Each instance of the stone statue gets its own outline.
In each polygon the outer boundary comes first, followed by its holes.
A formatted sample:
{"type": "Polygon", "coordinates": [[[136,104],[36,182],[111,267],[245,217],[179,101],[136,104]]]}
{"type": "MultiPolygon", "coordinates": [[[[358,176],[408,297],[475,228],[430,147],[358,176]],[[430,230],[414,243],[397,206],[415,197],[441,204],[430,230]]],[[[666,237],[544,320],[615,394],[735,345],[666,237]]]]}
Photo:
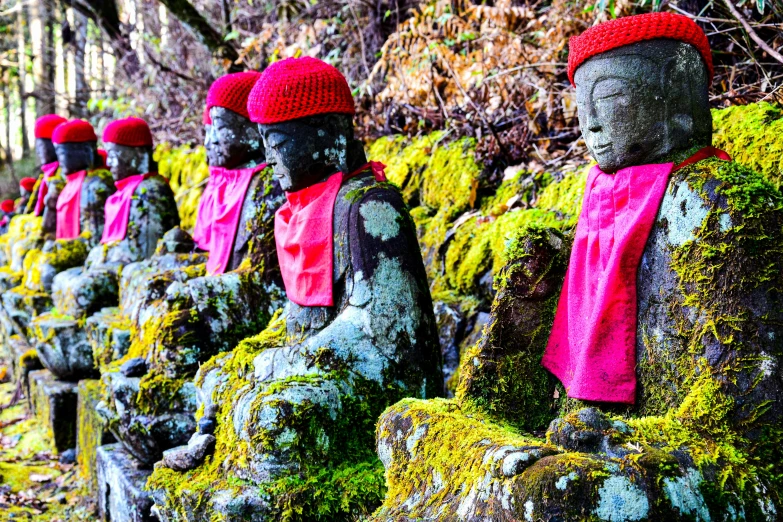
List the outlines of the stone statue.
{"type": "Polygon", "coordinates": [[[491,320],[481,341],[463,356],[457,399],[450,401],[402,401],[383,413],[377,428],[378,454],[385,465],[389,492],[374,520],[420,519],[599,520],[775,520],[779,518],[783,400],[779,363],[783,316],[779,292],[783,263],[777,253],[783,244],[783,195],[761,176],[730,161],[725,153],[712,148],[708,94],[713,64],[705,35],[690,19],[668,12],[617,19],[594,27],[570,41],[569,74],[575,84],[580,127],[597,165],[589,174],[581,214],[574,239],[534,226],[508,249],[515,254],[498,279],[491,320]]]}
{"type": "Polygon", "coordinates": [[[277,252],[289,301],[282,313],[263,333],[242,342],[233,352],[217,356],[202,366],[195,381],[203,413],[198,431],[186,446],[167,451],[150,481],[160,519],[173,521],[175,513],[191,513],[194,521],[213,510],[223,516],[275,519],[278,499],[257,495],[258,485],[296,475],[306,469],[322,469],[372,456],[374,420],[385,406],[404,396],[436,396],[442,392],[438,343],[430,295],[412,221],[398,191],[385,183],[381,165],[368,163],[361,143],[353,138],[353,101],[345,78],[333,67],[310,57],[275,62],[258,80],[248,103],[252,119],[259,123],[275,178],[287,193],[287,203],[276,213],[275,228],[277,252]],[[190,476],[213,475],[213,492],[206,496],[200,485],[168,474],[195,467],[190,476]],[[235,491],[229,484],[237,480],[246,485],[235,491]],[[202,459],[214,449],[215,457],[201,465],[202,459]],[[182,479],[181,489],[168,489],[182,479]]]}
{"type": "Polygon", "coordinates": [[[25,177],[20,180],[20,197],[16,202],[16,207],[19,213],[29,213],[28,206],[32,206],[31,203],[34,203],[34,190],[36,186],[37,180],[31,177],[25,177]]]}
{"type": "Polygon", "coordinates": [[[150,467],[161,458],[163,451],[185,443],[196,429],[196,398],[192,379],[201,364],[217,353],[232,349],[241,340],[264,329],[273,313],[283,304],[282,287],[273,238],[273,213],[283,201],[282,192],[272,179],[272,172],[266,166],[259,128],[248,118],[247,97],[258,77],[256,71],[228,75],[216,80],[206,98],[210,121],[205,142],[213,185],[211,208],[204,202],[200,206],[196,235],[209,252],[205,275],[203,266],[168,271],[144,278],[140,287],[137,281],[128,280],[129,285],[139,288],[136,303],[122,301],[135,327],[126,360],[136,359],[131,371],[107,371],[103,376],[107,391],[101,410],[115,435],[136,459],[150,467]]]}
{"type": "Polygon", "coordinates": [[[84,120],[73,120],[57,125],[53,132],[52,137],[61,173],[68,181],[64,184],[56,177],[49,178],[43,213],[43,232],[45,241],[41,250],[31,250],[25,255],[23,280],[20,285],[2,294],[3,306],[8,316],[24,331],[33,317],[52,307],[51,293],[54,276],[63,270],[81,265],[85,262],[89,249],[97,244],[103,232],[103,209],[106,199],[115,191],[111,174],[106,170],[93,168],[97,157],[96,147],[97,137],[91,125],[84,120]]]}
{"type": "Polygon", "coordinates": [[[89,376],[95,372],[91,347],[80,321],[105,307],[117,306],[119,271],[127,264],[149,258],[154,252],[158,242],[165,232],[180,224],[173,193],[166,180],[156,173],[157,166],[152,158],[152,138],[149,128],[144,120],[132,117],[111,122],[104,131],[103,138],[108,154],[107,160],[117,191],[106,200],[101,244],[91,250],[83,267],[75,267],[61,272],[55,276],[52,287],[55,312],[43,314],[34,319],[31,328],[34,334],[35,346],[44,365],[58,378],[72,380],[89,376]]]}

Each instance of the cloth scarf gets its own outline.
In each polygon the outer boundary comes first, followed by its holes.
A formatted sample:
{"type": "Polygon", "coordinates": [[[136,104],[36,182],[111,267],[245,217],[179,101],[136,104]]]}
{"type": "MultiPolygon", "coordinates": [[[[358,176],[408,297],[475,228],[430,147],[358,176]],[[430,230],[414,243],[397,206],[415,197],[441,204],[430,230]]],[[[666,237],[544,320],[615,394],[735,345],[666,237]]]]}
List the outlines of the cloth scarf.
{"type": "Polygon", "coordinates": [[[105,217],[104,228],[101,240],[103,244],[113,241],[123,240],[126,237],[133,195],[135,191],[142,182],[149,177],[155,175],[154,173],[146,173],[130,176],[115,182],[115,186],[118,190],[108,198],[105,203],[105,217]]]}
{"type": "Polygon", "coordinates": [[[56,205],[57,212],[56,227],[56,239],[73,239],[78,237],[80,233],[80,206],[81,190],[87,171],[83,170],[66,176],[67,182],[60,193],[56,205]]]}
{"type": "Polygon", "coordinates": [[[635,166],[622,169],[613,174],[603,173],[597,165],[589,173],[572,251],[553,326],[541,364],[563,383],[569,397],[583,400],[635,404],[636,386],[637,269],[672,172],[689,164],[714,156],[724,160],[730,159],[726,152],[707,146],[684,162],[676,166],[672,163],[635,166]]]}
{"type": "Polygon", "coordinates": [[[230,170],[216,168],[215,173],[223,180],[216,185],[212,210],[212,221],[209,233],[210,237],[208,249],[210,253],[206,266],[207,273],[211,275],[224,273],[230,260],[245,197],[253,176],[266,168],[266,163],[251,168],[230,170]]]}
{"type": "Polygon", "coordinates": [[[333,212],[336,199],[341,186],[347,180],[368,170],[372,171],[376,181],[382,182],[386,180],[383,163],[369,162],[353,173],[348,175],[338,172],[324,181],[295,192],[286,193],[286,201],[275,214],[275,240],[279,263],[288,298],[301,306],[333,306],[333,212]]]}
{"type": "Polygon", "coordinates": [[[211,238],[211,231],[213,222],[214,206],[216,196],[222,185],[225,181],[223,174],[225,169],[214,167],[209,168],[210,174],[207,183],[201,196],[197,213],[197,220],[194,228],[193,239],[197,246],[203,250],[209,250],[211,238]]]}
{"type": "Polygon", "coordinates": [[[41,216],[43,212],[44,202],[45,198],[48,193],[48,181],[57,171],[59,167],[59,161],[55,161],[50,163],[46,164],[41,167],[43,173],[43,177],[39,184],[38,196],[36,200],[34,211],[34,215],[41,216]]]}

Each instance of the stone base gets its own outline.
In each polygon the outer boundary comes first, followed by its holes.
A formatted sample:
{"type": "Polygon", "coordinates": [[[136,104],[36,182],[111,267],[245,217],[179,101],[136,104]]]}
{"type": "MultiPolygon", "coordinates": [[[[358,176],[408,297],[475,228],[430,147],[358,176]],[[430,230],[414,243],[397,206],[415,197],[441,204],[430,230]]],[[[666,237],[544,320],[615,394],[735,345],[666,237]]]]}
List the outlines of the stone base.
{"type": "Polygon", "coordinates": [[[7,266],[2,266],[0,269],[0,292],[4,292],[21,284],[23,277],[23,272],[16,272],[12,270],[7,266]]]}
{"type": "Polygon", "coordinates": [[[86,320],[85,329],[89,343],[92,349],[95,366],[102,368],[112,362],[120,359],[126,355],[130,347],[130,334],[131,324],[118,307],[103,308],[86,320]]]}
{"type": "Polygon", "coordinates": [[[158,520],[150,512],[153,504],[149,494],[143,490],[148,477],[153,471],[137,469],[137,462],[123,449],[121,444],[113,444],[99,447],[97,451],[97,459],[98,503],[100,520],[107,522],[144,522],[158,520]]]}
{"type": "Polygon", "coordinates": [[[39,370],[29,373],[30,401],[33,414],[45,427],[54,444],[56,452],[61,453],[76,446],[77,392],[77,384],[72,382],[57,381],[48,370],[39,370]]]}
{"type": "Polygon", "coordinates": [[[97,372],[94,367],[92,349],[87,339],[86,333],[77,320],[49,313],[44,313],[34,318],[30,324],[30,339],[38,353],[43,365],[54,374],[57,378],[74,381],[97,376],[97,372]]]}
{"type": "Polygon", "coordinates": [[[48,293],[31,291],[21,286],[16,287],[7,291],[2,294],[2,303],[9,317],[16,322],[17,325],[23,329],[27,328],[34,317],[52,308],[53,305],[51,297],[48,293]]]}
{"type": "Polygon", "coordinates": [[[115,439],[107,429],[105,421],[97,414],[97,406],[100,399],[100,380],[88,380],[79,381],[77,392],[78,397],[77,412],[77,435],[76,448],[79,473],[93,496],[97,497],[98,493],[97,470],[97,451],[100,446],[114,443],[115,439]]]}

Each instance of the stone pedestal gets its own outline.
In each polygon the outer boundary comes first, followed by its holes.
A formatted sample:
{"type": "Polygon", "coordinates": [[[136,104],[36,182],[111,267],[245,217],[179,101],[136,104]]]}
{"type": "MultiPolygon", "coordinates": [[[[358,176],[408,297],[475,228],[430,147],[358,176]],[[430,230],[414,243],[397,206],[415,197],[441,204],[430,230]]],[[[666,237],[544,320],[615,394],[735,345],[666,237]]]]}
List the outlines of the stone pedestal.
{"type": "Polygon", "coordinates": [[[77,436],[76,445],[79,473],[92,495],[97,497],[98,493],[97,470],[97,452],[99,447],[116,441],[107,429],[106,424],[97,412],[97,406],[100,399],[100,381],[88,379],[79,381],[77,391],[78,398],[77,407],[77,436]]]}
{"type": "Polygon", "coordinates": [[[120,359],[126,355],[130,346],[130,336],[131,324],[118,307],[111,307],[102,309],[87,319],[84,328],[89,343],[91,347],[95,366],[101,368],[116,360],[120,359]]]}
{"type": "Polygon", "coordinates": [[[53,304],[51,297],[48,293],[31,291],[19,286],[2,293],[2,303],[10,318],[15,321],[22,328],[27,328],[31,320],[36,316],[51,308],[53,304]]]}
{"type": "Polygon", "coordinates": [[[77,384],[72,382],[59,381],[47,370],[40,370],[29,373],[30,396],[32,409],[35,416],[45,427],[54,444],[55,450],[61,453],[76,446],[77,390],[77,384]]]}
{"type": "Polygon", "coordinates": [[[77,380],[96,376],[97,372],[94,368],[92,349],[87,339],[86,333],[77,320],[72,318],[59,316],[52,313],[45,313],[32,320],[30,327],[32,333],[31,340],[34,344],[43,365],[53,373],[59,379],[77,380]]]}
{"type": "Polygon", "coordinates": [[[121,444],[112,444],[99,447],[97,453],[97,476],[99,492],[98,497],[99,515],[101,520],[105,522],[145,522],[157,520],[150,512],[153,504],[149,494],[144,489],[147,478],[153,471],[136,468],[137,462],[123,449],[121,444]]]}

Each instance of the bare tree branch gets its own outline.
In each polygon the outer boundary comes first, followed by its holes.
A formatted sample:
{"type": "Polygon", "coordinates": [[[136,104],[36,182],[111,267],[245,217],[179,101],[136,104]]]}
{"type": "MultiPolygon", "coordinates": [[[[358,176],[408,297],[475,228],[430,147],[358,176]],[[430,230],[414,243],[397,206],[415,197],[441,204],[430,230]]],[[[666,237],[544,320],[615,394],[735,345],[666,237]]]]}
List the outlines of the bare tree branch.
{"type": "Polygon", "coordinates": [[[781,63],[783,63],[783,56],[766,43],[755,31],[734,4],[732,0],[723,0],[732,14],[742,25],[745,30],[748,34],[759,46],[763,50],[769,55],[781,63]]]}

